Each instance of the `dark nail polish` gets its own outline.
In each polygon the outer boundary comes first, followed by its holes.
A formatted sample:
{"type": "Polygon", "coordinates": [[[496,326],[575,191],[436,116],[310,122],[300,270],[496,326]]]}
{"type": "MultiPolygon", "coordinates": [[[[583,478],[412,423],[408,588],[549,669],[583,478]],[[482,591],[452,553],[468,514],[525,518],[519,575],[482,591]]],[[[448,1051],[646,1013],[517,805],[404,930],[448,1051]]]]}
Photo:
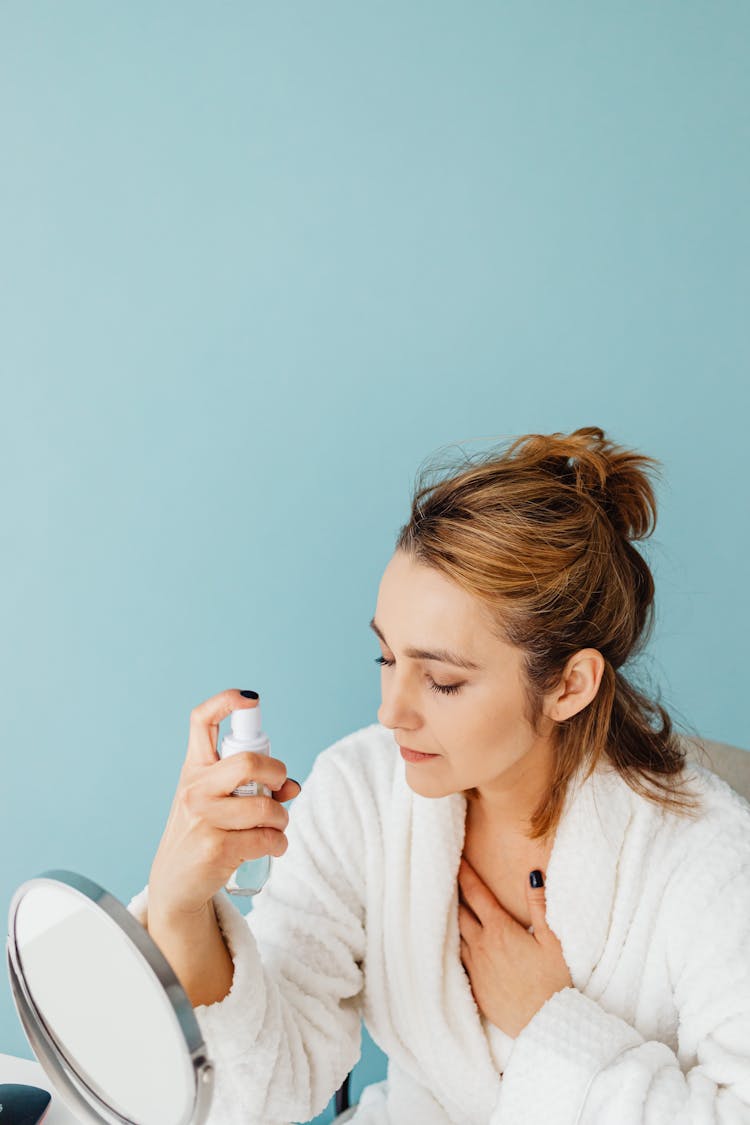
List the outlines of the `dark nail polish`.
{"type": "Polygon", "coordinates": [[[532,888],[544,887],[544,881],[541,870],[536,869],[530,873],[530,884],[532,888]]]}
{"type": "Polygon", "coordinates": [[[250,690],[243,690],[239,692],[243,697],[256,700],[260,697],[257,692],[250,690]]]}

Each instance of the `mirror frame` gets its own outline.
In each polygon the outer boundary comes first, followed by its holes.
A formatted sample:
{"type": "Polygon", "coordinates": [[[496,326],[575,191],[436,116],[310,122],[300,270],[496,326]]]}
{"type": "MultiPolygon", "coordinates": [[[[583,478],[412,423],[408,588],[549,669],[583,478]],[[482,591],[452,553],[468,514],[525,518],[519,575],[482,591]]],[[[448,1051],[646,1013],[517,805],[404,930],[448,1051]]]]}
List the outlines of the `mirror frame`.
{"type": "Polygon", "coordinates": [[[63,1100],[82,1117],[82,1121],[98,1125],[137,1125],[105,1103],[78,1072],[66,1056],[62,1046],[47,1025],[30,992],[23,973],[16,935],[16,915],[22,899],[31,888],[40,884],[62,884],[101,910],[125,933],[155,975],[173,1009],[184,1038],[194,1073],[194,1097],[191,1115],[177,1125],[202,1125],[208,1116],[213,1092],[214,1068],[208,1057],[198,1022],[189,999],[169,963],[140,922],[122,903],[93,881],[77,873],[54,868],[26,881],[17,888],[11,900],[7,944],[7,961],[13,997],[25,1032],[35,1054],[55,1087],[63,1093],[63,1100]]]}

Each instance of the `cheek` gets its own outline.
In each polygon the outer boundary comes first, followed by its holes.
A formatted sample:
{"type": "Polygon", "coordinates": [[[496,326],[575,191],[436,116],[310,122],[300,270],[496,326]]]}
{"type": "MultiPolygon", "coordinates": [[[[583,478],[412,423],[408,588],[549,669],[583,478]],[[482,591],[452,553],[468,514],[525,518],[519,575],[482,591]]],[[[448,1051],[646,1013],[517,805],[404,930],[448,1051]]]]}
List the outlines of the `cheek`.
{"type": "Polygon", "coordinates": [[[523,709],[524,701],[505,689],[472,694],[460,708],[451,709],[453,713],[444,719],[441,712],[441,742],[452,749],[451,756],[458,765],[479,769],[485,768],[493,761],[517,750],[521,744],[525,744],[527,732],[523,709]]]}
{"type": "Polygon", "coordinates": [[[523,701],[508,684],[504,683],[499,686],[474,693],[470,706],[471,716],[470,720],[476,739],[486,745],[502,740],[503,736],[517,728],[523,713],[523,701]]]}

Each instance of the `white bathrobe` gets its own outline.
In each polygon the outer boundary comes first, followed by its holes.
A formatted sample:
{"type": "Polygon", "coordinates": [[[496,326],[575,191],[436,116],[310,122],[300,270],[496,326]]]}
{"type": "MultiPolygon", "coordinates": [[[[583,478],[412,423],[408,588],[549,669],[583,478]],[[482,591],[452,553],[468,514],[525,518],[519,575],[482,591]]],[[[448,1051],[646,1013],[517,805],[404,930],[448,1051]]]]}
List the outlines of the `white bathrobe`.
{"type": "MultiPolygon", "coordinates": [[[[634,793],[614,771],[600,771],[570,788],[545,877],[548,924],[559,939],[574,985],[552,995],[514,1040],[481,1016],[460,958],[457,874],[464,843],[466,800],[461,793],[431,800],[414,793],[406,783],[404,763],[391,732],[376,722],[344,737],[319,754],[299,796],[289,805],[288,848],[245,917],[222,890],[213,902],[235,966],[232,989],[222,1001],[194,1009],[216,1071],[210,1125],[278,1125],[307,1121],[323,1110],[361,1054],[360,1018],[389,1060],[386,1080],[365,1087],[352,1122],[367,1125],[750,1125],[750,805],[713,773],[690,763],[687,778],[704,799],[704,813],[698,821],[678,818],[634,793]]],[[[145,923],[147,887],[128,906],[145,923]]]]}

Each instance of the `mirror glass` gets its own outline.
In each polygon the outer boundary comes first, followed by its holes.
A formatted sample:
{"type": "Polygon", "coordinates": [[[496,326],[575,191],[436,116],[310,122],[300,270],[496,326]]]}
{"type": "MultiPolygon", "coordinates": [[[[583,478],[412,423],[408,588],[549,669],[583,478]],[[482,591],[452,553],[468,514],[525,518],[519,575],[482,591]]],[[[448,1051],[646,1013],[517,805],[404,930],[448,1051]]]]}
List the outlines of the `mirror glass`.
{"type": "MultiPolygon", "coordinates": [[[[46,880],[31,880],[16,906],[13,935],[17,958],[27,990],[60,1056],[98,1098],[123,1118],[138,1125],[182,1125],[192,1121],[196,1094],[196,1075],[180,1021],[164,987],[147,959],[113,918],[95,902],[65,884],[46,880]]],[[[140,927],[151,946],[156,949],[145,930],[140,927]]]]}

